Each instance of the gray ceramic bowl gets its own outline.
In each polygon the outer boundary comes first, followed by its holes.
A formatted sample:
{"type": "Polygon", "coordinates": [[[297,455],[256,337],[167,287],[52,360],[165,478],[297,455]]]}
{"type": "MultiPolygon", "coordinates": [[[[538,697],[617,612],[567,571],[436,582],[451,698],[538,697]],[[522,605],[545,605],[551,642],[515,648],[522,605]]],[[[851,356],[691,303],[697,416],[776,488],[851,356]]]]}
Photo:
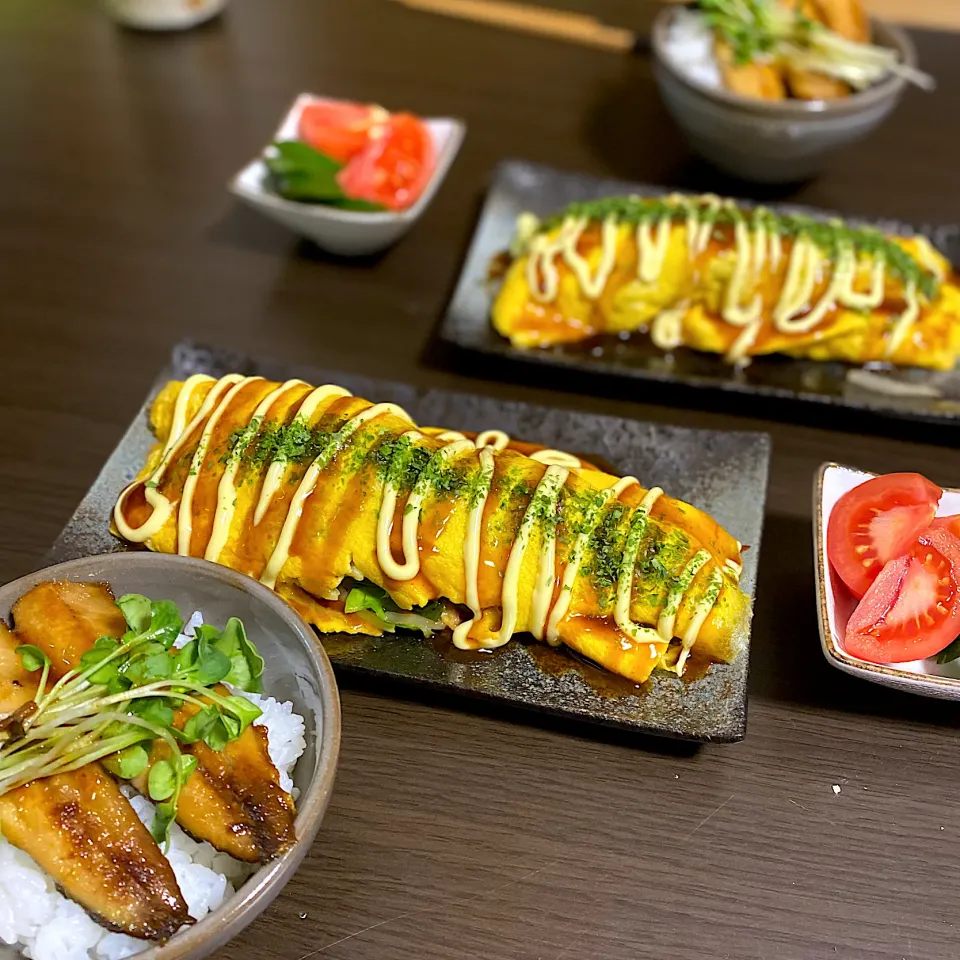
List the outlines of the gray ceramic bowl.
{"type": "MultiPolygon", "coordinates": [[[[690,79],[665,55],[664,48],[676,8],[663,9],[654,22],[652,37],[656,79],[665,104],[693,148],[719,168],[745,180],[769,183],[786,183],[807,178],[819,172],[832,154],[870,134],[889,115],[902,95],[906,81],[892,75],[867,90],[837,101],[763,101],[750,99],[690,79]]],[[[916,50],[906,34],[892,25],[874,20],[872,26],[875,43],[898,50],[904,63],[916,67],[916,50]]]]}
{"type": "MultiPolygon", "coordinates": [[[[340,703],[332,669],[311,628],[288,605],[259,583],[224,567],[196,559],[146,553],[122,553],[73,560],[32,573],[0,588],[0,615],[6,620],[16,599],[40,582],[54,580],[107,581],[118,596],[135,591],[155,599],[173,599],[185,616],[199,609],[208,621],[221,624],[230,616],[240,616],[265,661],[264,686],[266,694],[290,702],[305,721],[307,746],[293,773],[293,780],[299,791],[296,822],[297,843],[273,862],[259,869],[231,899],[197,924],[180,933],[164,946],[153,946],[135,955],[140,960],[197,960],[235,936],[269,905],[298,867],[315,838],[331,794],[340,741],[340,703]]],[[[13,958],[20,955],[13,948],[3,947],[0,956],[13,958]]]]}

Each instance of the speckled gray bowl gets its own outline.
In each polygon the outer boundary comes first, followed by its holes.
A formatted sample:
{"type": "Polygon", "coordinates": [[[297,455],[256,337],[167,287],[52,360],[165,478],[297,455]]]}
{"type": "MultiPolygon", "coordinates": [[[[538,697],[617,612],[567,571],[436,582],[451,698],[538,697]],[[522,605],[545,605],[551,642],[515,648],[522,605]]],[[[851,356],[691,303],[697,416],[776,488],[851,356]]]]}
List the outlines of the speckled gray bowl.
{"type": "MultiPolygon", "coordinates": [[[[340,741],[340,709],[338,693],[330,663],[309,626],[285,602],[257,582],[224,567],[200,560],[147,553],[124,553],[77,559],[43,569],[0,587],[0,616],[8,620],[13,603],[36,584],[51,580],[104,581],[110,583],[117,596],[135,591],[156,599],[173,599],[185,615],[199,609],[210,623],[223,623],[231,616],[240,616],[264,659],[264,692],[282,701],[289,700],[305,721],[307,746],[294,771],[293,780],[300,793],[297,801],[296,844],[283,855],[258,870],[229,901],[198,923],[180,933],[164,946],[150,946],[136,955],[137,960],[199,960],[238,934],[271,903],[298,867],[316,836],[331,794],[340,741]]],[[[0,958],[15,958],[21,955],[11,947],[0,947],[0,958]]]]}
{"type": "MultiPolygon", "coordinates": [[[[906,81],[892,75],[867,90],[837,101],[765,101],[749,99],[699,82],[686,76],[665,54],[664,47],[676,8],[664,9],[655,20],[652,37],[656,78],[663,100],[693,148],[720,169],[745,180],[768,183],[790,183],[818,174],[833,153],[867,136],[891,113],[902,95],[906,81]]],[[[916,67],[916,51],[910,39],[901,29],[874,19],[872,23],[874,42],[898,50],[904,63],[916,67]]]]}

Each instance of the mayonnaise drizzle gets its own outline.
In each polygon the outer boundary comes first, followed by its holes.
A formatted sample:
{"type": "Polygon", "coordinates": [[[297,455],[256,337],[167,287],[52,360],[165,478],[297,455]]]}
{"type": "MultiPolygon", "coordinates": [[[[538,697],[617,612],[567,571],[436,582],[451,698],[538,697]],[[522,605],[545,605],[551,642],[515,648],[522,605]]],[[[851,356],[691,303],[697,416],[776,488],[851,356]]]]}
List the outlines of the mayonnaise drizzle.
{"type": "MultiPolygon", "coordinates": [[[[513,543],[503,580],[501,599],[502,619],[500,628],[495,637],[488,640],[484,645],[490,648],[502,646],[512,638],[516,625],[518,609],[520,574],[534,522],[541,516],[555,513],[559,494],[569,474],[566,469],[549,465],[530,500],[513,543]]],[[[549,577],[548,584],[544,561],[545,543],[541,548],[541,555],[532,603],[542,620],[543,609],[552,597],[554,576],[549,577]]],[[[544,524],[546,542],[555,543],[554,524],[544,524]]]]}
{"type": "Polygon", "coordinates": [[[891,358],[903,342],[907,334],[919,315],[920,307],[915,282],[909,281],[905,288],[904,295],[907,306],[905,311],[897,320],[887,342],[886,351],[886,356],[891,358]]]}
{"type": "Polygon", "coordinates": [[[343,424],[320,455],[308,467],[292,499],[276,546],[259,581],[270,588],[275,587],[277,578],[288,558],[293,539],[302,514],[305,501],[314,491],[321,472],[362,424],[376,417],[389,413],[410,420],[403,408],[391,403],[381,403],[362,410],[343,424]]]}
{"type": "MultiPolygon", "coordinates": [[[[399,580],[409,580],[416,576],[420,569],[419,546],[419,528],[424,500],[433,488],[432,471],[438,465],[460,454],[476,449],[473,443],[468,440],[454,442],[442,447],[432,456],[416,481],[407,502],[402,519],[402,547],[405,560],[402,566],[397,566],[393,578],[399,580]]],[[[378,530],[378,557],[383,543],[378,530]]],[[[389,553],[389,539],[386,539],[386,548],[389,553]]],[[[381,506],[381,515],[385,512],[381,506]]]]}
{"type": "Polygon", "coordinates": [[[682,645],[681,653],[674,668],[677,674],[682,676],[686,662],[692,649],[707,618],[712,611],[716,603],[723,585],[722,575],[718,570],[714,570],[711,574],[708,585],[698,601],[688,626],[681,639],[682,645]]]}
{"type": "Polygon", "coordinates": [[[657,651],[655,655],[659,657],[659,649],[655,645],[664,642],[656,629],[635,624],[630,615],[633,582],[640,544],[647,527],[651,509],[663,492],[659,487],[653,487],[646,494],[634,513],[621,560],[616,593],[615,620],[619,630],[636,644],[650,644],[652,651],[657,651]]]}
{"type": "MultiPolygon", "coordinates": [[[[556,517],[560,495],[572,470],[582,466],[578,459],[553,449],[538,452],[551,459],[528,504],[511,548],[501,590],[501,626],[494,635],[478,640],[468,635],[482,612],[478,589],[483,517],[495,470],[496,455],[508,447],[511,438],[502,431],[485,431],[472,441],[458,431],[447,431],[434,437],[445,444],[434,452],[415,482],[402,513],[402,563],[393,556],[390,543],[399,492],[390,476],[384,482],[376,532],[377,560],[387,578],[407,582],[420,573],[419,528],[423,506],[432,488],[436,469],[457,456],[478,452],[480,470],[472,485],[464,541],[465,601],[473,616],[455,627],[453,641],[460,648],[492,648],[508,643],[518,624],[521,573],[535,523],[542,519],[540,547],[528,621],[532,635],[554,645],[559,643],[559,625],[567,613],[586,548],[606,506],[639,481],[629,476],[596,493],[584,516],[563,571],[557,596],[556,517]]],[[[203,425],[177,511],[178,553],[189,554],[193,522],[193,499],[214,430],[244,389],[262,378],[230,375],[216,382],[205,376],[192,377],[183,384],[175,402],[171,430],[145,493],[154,512],[138,529],[129,527],[121,510],[134,483],[122,493],[115,511],[118,530],[126,539],[141,543],[160,530],[175,508],[155,487],[185,439],[203,425]],[[187,423],[186,418],[195,389],[205,383],[213,384],[195,416],[187,423]]],[[[633,623],[629,611],[638,549],[652,506],[663,492],[653,487],[634,513],[617,584],[616,624],[627,638],[651,644],[651,657],[660,657],[658,644],[669,643],[672,626],[686,590],[710,554],[702,550],[688,564],[672,588],[656,630],[633,623]]],[[[365,422],[390,413],[413,423],[400,406],[385,402],[365,408],[341,424],[321,453],[307,467],[288,506],[280,533],[260,580],[273,588],[287,561],[306,502],[315,490],[321,474],[365,422]]],[[[229,457],[219,483],[211,534],[203,557],[217,561],[227,541],[236,511],[236,479],[243,455],[229,457]]],[[[257,405],[238,437],[241,446],[247,434],[251,443],[271,409],[289,391],[306,386],[301,380],[290,380],[269,391],[257,405]]],[[[301,402],[295,417],[309,424],[323,404],[351,394],[342,388],[327,384],[311,391],[301,402]]],[[[269,464],[255,513],[262,517],[285,474],[287,462],[275,461],[269,464]]],[[[701,601],[693,616],[700,624],[684,633],[692,645],[711,608],[701,601]]],[[[412,444],[428,438],[415,427],[401,435],[412,444]]]]}
{"type": "MultiPolygon", "coordinates": [[[[128,496],[140,482],[135,480],[122,492],[114,509],[114,521],[120,535],[133,542],[142,542],[156,535],[163,527],[173,511],[173,503],[158,490],[158,486],[177,448],[187,434],[200,423],[205,414],[203,408],[198,412],[187,428],[186,421],[190,401],[197,386],[206,383],[215,383],[214,378],[201,374],[197,374],[188,378],[181,387],[176,400],[169,434],[156,468],[144,482],[144,497],[152,512],[146,521],[140,527],[134,528],[127,523],[123,510],[128,496]]],[[[208,393],[209,406],[205,405],[207,410],[211,409],[215,401],[216,385],[208,393]]]]}
{"type": "Polygon", "coordinates": [[[644,283],[651,284],[659,280],[667,257],[672,229],[670,217],[662,217],[657,225],[655,240],[653,234],[653,226],[649,220],[644,219],[637,225],[638,277],[644,283]]]}
{"type": "Polygon", "coordinates": [[[671,351],[683,345],[683,321],[688,309],[688,304],[684,303],[676,307],[662,311],[655,316],[651,324],[651,339],[658,348],[665,351],[671,351]]]}
{"type": "Polygon", "coordinates": [[[561,581],[560,592],[547,621],[545,638],[549,644],[555,646],[560,644],[559,624],[566,615],[572,598],[573,587],[581,565],[586,547],[601,517],[603,508],[613,499],[617,499],[624,490],[640,483],[635,477],[623,477],[611,487],[598,492],[587,509],[565,567],[564,575],[561,581]]]}
{"type": "Polygon", "coordinates": [[[479,597],[479,568],[481,544],[482,519],[495,468],[495,455],[491,448],[481,447],[479,451],[480,472],[467,520],[464,545],[465,589],[466,604],[472,612],[472,617],[463,621],[454,629],[452,638],[455,646],[461,649],[469,649],[468,635],[475,622],[482,614],[479,597]]]}
{"type": "Polygon", "coordinates": [[[192,531],[192,504],[193,496],[206,453],[210,435],[222,412],[230,402],[246,385],[248,380],[238,375],[234,375],[233,379],[224,377],[221,383],[232,383],[231,388],[209,416],[192,459],[188,475],[183,488],[178,516],[178,553],[183,556],[188,556],[192,531]]]}
{"type": "MultiPolygon", "coordinates": [[[[253,520],[255,526],[259,525],[282,483],[288,464],[282,460],[274,460],[268,467],[254,513],[253,520]]],[[[350,392],[336,385],[323,385],[315,389],[304,398],[295,417],[305,423],[309,422],[321,403],[342,397],[351,396],[350,392]]]]}
{"type": "MultiPolygon", "coordinates": [[[[241,464],[241,456],[233,456],[228,462],[218,485],[218,498],[213,527],[203,558],[216,563],[227,541],[236,508],[236,476],[241,464]]],[[[246,430],[255,433],[263,419],[277,400],[287,391],[305,384],[301,380],[293,379],[287,381],[266,395],[256,409],[246,430]]]]}

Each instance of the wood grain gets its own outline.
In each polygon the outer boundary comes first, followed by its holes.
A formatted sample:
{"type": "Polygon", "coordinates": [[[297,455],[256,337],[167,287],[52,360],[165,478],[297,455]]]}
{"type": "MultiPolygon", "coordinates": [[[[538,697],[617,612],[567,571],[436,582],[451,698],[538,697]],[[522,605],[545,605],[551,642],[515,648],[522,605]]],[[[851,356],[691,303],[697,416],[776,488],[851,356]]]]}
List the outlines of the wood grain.
{"type": "MultiPolygon", "coordinates": [[[[875,470],[921,469],[942,482],[960,486],[960,458],[952,433],[736,400],[698,411],[691,396],[477,363],[427,346],[455,278],[489,171],[504,155],[689,188],[737,190],[692,159],[657,98],[647,62],[412,13],[382,0],[235,0],[224,19],[184,35],[154,36],[117,30],[91,2],[8,0],[0,6],[0,327],[5,337],[0,363],[0,576],[7,580],[36,566],[137,407],[172,343],[186,334],[280,357],[438,386],[681,424],[770,430],[774,459],[756,612],[748,739],[740,746],[694,750],[463,705],[361,688],[344,691],[344,740],[336,792],[321,835],[299,874],[259,922],[216,955],[221,959],[448,960],[720,960],[886,960],[955,958],[960,940],[953,911],[960,846],[955,809],[959,786],[956,709],[870,686],[833,671],[823,661],[817,641],[810,550],[810,489],[815,466],[834,457],[875,470]],[[465,118],[470,129],[462,152],[429,212],[405,240],[383,256],[356,262],[329,258],[232,203],[224,183],[263,144],[290,100],[302,89],[465,118]]],[[[932,222],[956,220],[960,59],[949,35],[917,33],[922,62],[941,82],[933,96],[912,92],[883,129],[793,196],[805,203],[932,222]]],[[[639,4],[565,3],[609,22],[640,26],[639,4]]]]}

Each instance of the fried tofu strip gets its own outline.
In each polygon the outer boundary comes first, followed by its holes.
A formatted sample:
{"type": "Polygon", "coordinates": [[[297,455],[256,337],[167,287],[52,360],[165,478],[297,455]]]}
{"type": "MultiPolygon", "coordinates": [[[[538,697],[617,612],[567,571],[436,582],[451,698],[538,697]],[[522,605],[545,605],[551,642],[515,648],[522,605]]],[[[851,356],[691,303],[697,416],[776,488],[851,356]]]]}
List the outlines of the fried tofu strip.
{"type": "MultiPolygon", "coordinates": [[[[290,846],[295,838],[293,800],[279,787],[279,774],[269,758],[263,731],[252,725],[217,754],[201,743],[181,746],[182,750],[195,756],[199,766],[181,789],[176,822],[196,839],[208,841],[218,849],[246,862],[266,862],[290,846]]],[[[79,665],[80,657],[101,636],[121,637],[128,628],[107,584],[49,582],[38,585],[18,600],[13,609],[17,637],[23,642],[36,645],[51,659],[54,678],[79,665]]],[[[165,754],[163,744],[155,745],[151,762],[165,754]]],[[[145,794],[146,774],[133,784],[145,794]]],[[[181,709],[176,725],[183,723],[190,713],[181,709]]]]}

